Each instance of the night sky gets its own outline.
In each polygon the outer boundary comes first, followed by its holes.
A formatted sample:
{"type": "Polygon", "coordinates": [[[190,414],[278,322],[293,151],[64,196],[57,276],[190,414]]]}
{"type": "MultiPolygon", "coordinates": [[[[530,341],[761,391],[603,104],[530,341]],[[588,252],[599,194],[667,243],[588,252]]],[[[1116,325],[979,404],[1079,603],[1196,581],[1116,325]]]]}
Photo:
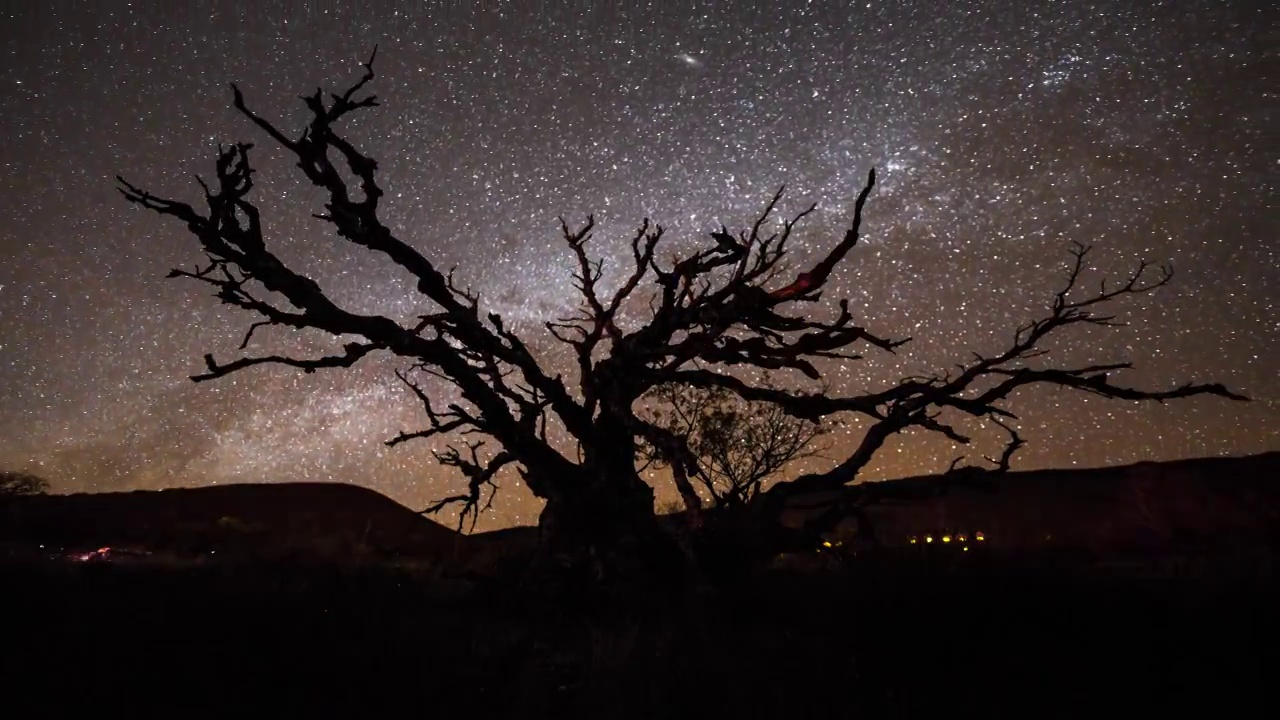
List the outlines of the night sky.
{"type": "MultiPolygon", "coordinates": [[[[398,236],[457,273],[555,364],[562,362],[540,325],[572,304],[570,258],[560,244],[556,217],[598,216],[595,252],[622,260],[633,228],[647,215],[667,227],[674,251],[718,228],[748,226],[779,184],[788,186],[783,212],[820,204],[796,237],[799,259],[838,241],[866,173],[874,165],[882,181],[868,204],[863,243],[851,254],[824,298],[849,297],[861,323],[883,335],[916,337],[900,354],[827,367],[835,392],[877,389],[911,372],[939,371],[1007,343],[1015,326],[1046,309],[1076,240],[1097,246],[1086,288],[1143,260],[1170,261],[1179,274],[1161,293],[1120,303],[1131,328],[1073,331],[1053,345],[1055,363],[1135,361],[1116,381],[1152,388],[1218,380],[1256,399],[1246,404],[1209,397],[1141,406],[1052,389],[1023,390],[1012,403],[1028,443],[1014,467],[1081,466],[1280,450],[1280,268],[1276,218],[1275,75],[1275,16],[1243,2],[1033,2],[880,2],[770,9],[756,3],[627,5],[625,12],[576,1],[571,12],[407,3],[397,12],[366,14],[319,3],[260,4],[8,3],[0,15],[0,123],[6,143],[0,180],[0,467],[38,472],[63,492],[259,481],[335,480],[366,484],[414,507],[460,488],[459,477],[435,467],[426,445],[384,448],[381,441],[420,424],[414,399],[392,377],[390,360],[312,376],[268,366],[209,383],[191,383],[205,351],[229,361],[252,317],[220,307],[204,285],[162,277],[204,258],[183,225],[128,204],[115,190],[115,174],[161,195],[199,201],[194,172],[210,176],[217,142],[255,141],[256,201],[268,219],[268,243],[356,311],[408,316],[423,310],[408,281],[365,251],[347,246],[315,218],[323,198],[261,132],[231,108],[230,81],[240,85],[250,105],[294,134],[307,114],[297,95],[347,87],[376,43],[380,107],[347,127],[381,165],[385,220],[398,236]]],[[[940,471],[960,452],[944,440],[908,434],[890,442],[867,476],[886,477],[940,471]]],[[[534,522],[538,504],[510,478],[484,527],[534,522]]],[[[250,349],[316,352],[329,346],[308,335],[277,334],[250,349]]],[[[857,439],[855,425],[827,453],[833,458],[857,439]]],[[[998,454],[1000,435],[980,433],[983,452],[998,454]]]]}

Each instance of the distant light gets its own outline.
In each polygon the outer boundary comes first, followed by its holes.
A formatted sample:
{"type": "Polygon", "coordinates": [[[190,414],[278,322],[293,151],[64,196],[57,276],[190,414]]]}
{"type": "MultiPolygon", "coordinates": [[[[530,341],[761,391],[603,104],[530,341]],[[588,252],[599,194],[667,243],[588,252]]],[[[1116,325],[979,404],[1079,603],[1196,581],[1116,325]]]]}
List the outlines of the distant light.
{"type": "Polygon", "coordinates": [[[984,533],[980,532],[975,532],[975,540],[979,542],[985,541],[985,537],[984,533]]]}
{"type": "Polygon", "coordinates": [[[956,541],[962,543],[966,542],[966,536],[962,534],[957,536],[956,541]]]}
{"type": "Polygon", "coordinates": [[[698,67],[702,65],[702,63],[699,59],[688,53],[679,53],[675,57],[687,65],[694,67],[698,67]]]}
{"type": "Polygon", "coordinates": [[[911,537],[910,539],[909,537],[909,543],[912,544],[917,544],[917,540],[915,537],[911,537]]]}
{"type": "Polygon", "coordinates": [[[942,542],[945,543],[949,543],[952,541],[952,537],[949,535],[946,535],[942,536],[942,542]]]}
{"type": "Polygon", "coordinates": [[[925,538],[925,542],[928,543],[932,543],[934,540],[932,536],[926,536],[925,538]]]}
{"type": "Polygon", "coordinates": [[[829,541],[823,541],[822,545],[827,548],[831,548],[833,544],[829,541]]]}
{"type": "Polygon", "coordinates": [[[966,553],[969,549],[969,548],[967,545],[962,548],[966,553]]]}

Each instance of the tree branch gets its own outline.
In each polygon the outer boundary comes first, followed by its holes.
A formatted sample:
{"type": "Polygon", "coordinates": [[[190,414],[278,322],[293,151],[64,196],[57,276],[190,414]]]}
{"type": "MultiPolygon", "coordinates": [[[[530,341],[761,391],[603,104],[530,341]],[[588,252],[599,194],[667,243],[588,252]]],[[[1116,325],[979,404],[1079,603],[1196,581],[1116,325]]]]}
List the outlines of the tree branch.
{"type": "Polygon", "coordinates": [[[278,364],[302,369],[306,373],[312,373],[319,369],[351,367],[370,352],[379,349],[379,345],[368,343],[348,343],[344,348],[344,354],[313,359],[298,359],[280,356],[253,357],[243,358],[224,364],[217,364],[212,354],[205,354],[204,359],[208,372],[190,376],[193,381],[200,382],[218,378],[255,365],[268,364],[278,364]]]}
{"type": "Polygon", "coordinates": [[[463,457],[456,448],[451,446],[442,452],[432,452],[442,465],[457,467],[468,480],[468,492],[444,498],[423,509],[420,514],[434,514],[452,505],[460,503],[464,506],[459,514],[458,527],[460,533],[469,516],[471,521],[470,531],[474,531],[479,515],[489,509],[499,488],[493,481],[498,471],[515,460],[514,456],[506,452],[500,452],[486,462],[479,460],[478,449],[483,446],[484,442],[476,442],[467,445],[470,457],[463,457]],[[483,489],[489,488],[488,498],[482,501],[483,489]]]}

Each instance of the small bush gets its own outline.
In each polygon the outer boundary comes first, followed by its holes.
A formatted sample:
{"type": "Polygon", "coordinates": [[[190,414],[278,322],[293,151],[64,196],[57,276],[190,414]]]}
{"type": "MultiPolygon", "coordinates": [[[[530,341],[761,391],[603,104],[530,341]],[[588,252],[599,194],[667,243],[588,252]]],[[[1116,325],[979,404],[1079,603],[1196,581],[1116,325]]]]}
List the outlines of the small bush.
{"type": "Polygon", "coordinates": [[[46,494],[50,488],[50,484],[46,479],[29,473],[13,471],[0,471],[0,496],[9,495],[20,496],[46,494]]]}

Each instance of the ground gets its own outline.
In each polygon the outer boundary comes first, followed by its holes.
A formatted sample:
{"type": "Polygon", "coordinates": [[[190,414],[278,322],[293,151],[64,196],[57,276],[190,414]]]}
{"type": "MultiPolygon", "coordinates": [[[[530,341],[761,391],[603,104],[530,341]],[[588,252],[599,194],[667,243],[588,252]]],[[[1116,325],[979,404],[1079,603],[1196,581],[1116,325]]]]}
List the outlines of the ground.
{"type": "Polygon", "coordinates": [[[85,563],[73,566],[7,567],[8,618],[3,654],[10,706],[60,715],[77,708],[142,707],[191,714],[277,710],[376,717],[395,713],[459,712],[465,717],[896,717],[967,716],[1078,717],[1102,710],[1201,709],[1221,717],[1261,700],[1277,662],[1276,586],[1266,579],[1205,583],[1177,578],[1068,577],[1046,569],[977,564],[962,568],[854,568],[826,575],[772,573],[704,597],[573,598],[555,603],[526,588],[495,583],[451,593],[397,572],[293,566],[201,567],[178,572],[85,563]]]}
{"type": "MultiPolygon", "coordinates": [[[[384,716],[456,713],[463,717],[1060,717],[1124,713],[1229,716],[1269,700],[1270,669],[1280,665],[1275,528],[1262,521],[1276,509],[1257,500],[1275,474],[1255,477],[1252,519],[1186,536],[1183,501],[1139,513],[1146,521],[1172,518],[1175,542],[1118,549],[1097,545],[976,543],[916,543],[895,543],[870,553],[838,545],[725,580],[710,592],[547,588],[499,557],[528,545],[527,531],[464,540],[373,493],[355,488],[304,486],[51,498],[2,507],[0,582],[5,597],[0,662],[8,716],[34,718],[121,707],[189,716],[239,714],[384,716]]],[[[972,498],[939,510],[934,497],[925,513],[906,512],[894,532],[914,533],[919,518],[951,524],[1010,519],[1008,506],[994,515],[967,515],[972,498]]],[[[1232,467],[1272,468],[1274,457],[1232,467]]],[[[1146,469],[1139,479],[1178,475],[1146,469]]]]}

